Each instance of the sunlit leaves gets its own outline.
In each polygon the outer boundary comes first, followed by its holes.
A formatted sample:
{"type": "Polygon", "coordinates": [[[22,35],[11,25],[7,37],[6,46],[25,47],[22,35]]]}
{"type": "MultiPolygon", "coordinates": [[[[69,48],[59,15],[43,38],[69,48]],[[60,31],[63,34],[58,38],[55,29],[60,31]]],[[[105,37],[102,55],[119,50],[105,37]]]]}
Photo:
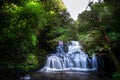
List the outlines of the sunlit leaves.
{"type": "Polygon", "coordinates": [[[46,11],[50,12],[48,11],[58,12],[58,14],[61,10],[65,9],[65,7],[63,3],[62,4],[62,0],[42,0],[42,1],[45,6],[44,6],[46,10],[46,11]]]}
{"type": "MultiPolygon", "coordinates": [[[[26,63],[25,61],[26,66],[30,67],[30,68],[36,68],[37,67],[38,63],[38,61],[36,55],[32,53],[29,53],[27,56],[26,63]],[[36,66],[36,67],[35,67],[35,66],[36,66]]],[[[29,68],[27,69],[29,70],[29,68]]]]}
{"type": "Polygon", "coordinates": [[[31,37],[31,41],[34,46],[37,44],[37,38],[35,34],[32,34],[31,37]]]}
{"type": "Polygon", "coordinates": [[[6,3],[5,6],[5,11],[9,13],[11,12],[12,13],[16,13],[20,11],[21,9],[21,7],[17,6],[17,5],[12,3],[10,4],[6,3]]]}

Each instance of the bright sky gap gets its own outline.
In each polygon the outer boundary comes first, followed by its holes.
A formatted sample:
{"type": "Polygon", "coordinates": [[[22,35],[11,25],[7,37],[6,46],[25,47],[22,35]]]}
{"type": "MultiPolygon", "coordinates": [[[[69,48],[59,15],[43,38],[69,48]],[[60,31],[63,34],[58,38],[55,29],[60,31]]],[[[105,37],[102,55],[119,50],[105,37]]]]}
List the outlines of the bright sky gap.
{"type": "MultiPolygon", "coordinates": [[[[73,19],[76,20],[78,16],[78,14],[82,13],[86,8],[87,7],[89,2],[92,1],[94,2],[92,3],[98,2],[98,0],[62,0],[64,3],[67,9],[67,10],[70,14],[73,19]]],[[[90,8],[86,9],[89,10],[90,10],[90,8]]]]}

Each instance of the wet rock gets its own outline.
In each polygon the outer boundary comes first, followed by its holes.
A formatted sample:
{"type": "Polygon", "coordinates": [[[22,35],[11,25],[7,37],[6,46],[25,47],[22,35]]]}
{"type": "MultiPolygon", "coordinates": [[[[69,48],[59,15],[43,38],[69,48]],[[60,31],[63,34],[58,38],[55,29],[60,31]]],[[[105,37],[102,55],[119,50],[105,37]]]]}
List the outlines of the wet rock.
{"type": "Polygon", "coordinates": [[[30,80],[31,79],[30,75],[26,75],[26,76],[20,78],[20,80],[30,80]]]}

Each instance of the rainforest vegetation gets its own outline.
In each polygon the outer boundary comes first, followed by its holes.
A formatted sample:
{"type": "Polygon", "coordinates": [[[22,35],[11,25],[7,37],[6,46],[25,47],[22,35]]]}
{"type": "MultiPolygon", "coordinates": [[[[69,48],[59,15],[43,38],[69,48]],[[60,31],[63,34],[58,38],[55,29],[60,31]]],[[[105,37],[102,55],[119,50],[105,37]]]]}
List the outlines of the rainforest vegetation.
{"type": "Polygon", "coordinates": [[[39,68],[43,67],[46,56],[48,54],[53,51],[55,51],[54,48],[57,44],[61,40],[65,42],[72,40],[76,40],[80,42],[84,48],[86,52],[90,55],[95,52],[98,56],[105,55],[106,55],[108,60],[106,64],[111,64],[106,67],[107,71],[114,71],[113,78],[115,80],[120,80],[120,78],[118,79],[116,78],[120,77],[119,71],[120,73],[120,1],[118,0],[106,0],[102,3],[97,3],[91,6],[91,10],[89,11],[85,11],[79,15],[76,21],[73,20],[70,16],[70,15],[67,11],[65,6],[62,1],[63,0],[0,0],[0,79],[3,80],[13,80],[17,80],[18,77],[26,73],[37,70],[39,68]]]}

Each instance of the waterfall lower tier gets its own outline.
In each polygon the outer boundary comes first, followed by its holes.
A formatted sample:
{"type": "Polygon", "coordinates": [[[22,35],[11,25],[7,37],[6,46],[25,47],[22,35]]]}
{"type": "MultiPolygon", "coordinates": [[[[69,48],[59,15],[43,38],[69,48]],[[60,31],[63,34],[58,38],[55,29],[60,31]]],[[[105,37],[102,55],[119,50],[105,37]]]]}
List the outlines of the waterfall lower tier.
{"type": "Polygon", "coordinates": [[[95,54],[94,53],[92,57],[90,57],[83,51],[82,50],[82,46],[80,46],[80,43],[76,41],[71,41],[67,44],[68,52],[66,52],[64,51],[64,47],[63,42],[59,42],[59,45],[57,47],[56,52],[55,54],[51,54],[51,55],[47,57],[46,63],[45,65],[40,71],[46,72],[47,71],[57,71],[70,70],[77,71],[75,70],[80,71],[78,70],[83,71],[97,70],[97,59],[95,54]]]}

